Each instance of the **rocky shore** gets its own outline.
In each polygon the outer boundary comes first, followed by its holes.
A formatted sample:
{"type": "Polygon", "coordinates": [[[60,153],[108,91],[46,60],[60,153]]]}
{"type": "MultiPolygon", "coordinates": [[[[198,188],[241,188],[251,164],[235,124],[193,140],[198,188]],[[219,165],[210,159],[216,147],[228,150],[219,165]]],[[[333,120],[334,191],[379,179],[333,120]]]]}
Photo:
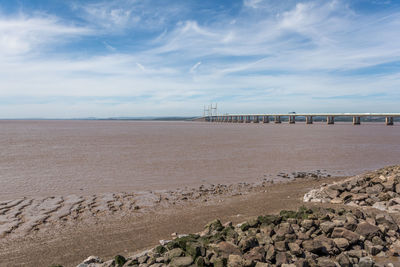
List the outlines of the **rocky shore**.
{"type": "Polygon", "coordinates": [[[174,266],[178,267],[191,266],[258,266],[357,266],[361,267],[374,266],[394,266],[399,263],[400,250],[399,209],[397,208],[400,190],[400,166],[394,166],[347,179],[342,182],[323,186],[304,195],[304,201],[317,203],[316,207],[302,207],[297,211],[282,211],[277,215],[263,215],[237,225],[228,222],[223,224],[218,220],[210,222],[201,233],[186,235],[175,235],[172,240],[161,240],[160,245],[142,253],[126,258],[119,255],[105,263],[98,257],[90,257],[77,266],[81,267],[132,266],[148,267],[174,266]],[[326,207],[323,203],[334,203],[333,207],[326,207]],[[379,259],[386,259],[386,264],[378,263],[379,259]],[[387,259],[394,260],[388,264],[387,259]]]}
{"type": "Polygon", "coordinates": [[[390,215],[381,213],[377,214],[364,212],[359,209],[327,208],[316,207],[312,208],[301,207],[298,211],[281,211],[279,215],[272,215],[260,216],[244,223],[233,226],[230,222],[223,224],[218,220],[213,221],[206,225],[205,230],[200,233],[180,236],[172,240],[160,241],[160,245],[146,252],[127,258],[118,255],[112,260],[104,263],[98,257],[90,257],[78,266],[82,267],[115,266],[151,266],[155,267],[168,266],[182,267],[187,266],[255,266],[259,267],[268,266],[344,266],[381,266],[376,264],[371,256],[385,257],[390,256],[399,256],[400,250],[400,234],[398,224],[390,215]]]}
{"type": "Polygon", "coordinates": [[[400,212],[400,166],[391,166],[372,172],[350,178],[344,181],[328,185],[324,185],[320,188],[311,191],[304,196],[304,202],[315,202],[339,204],[345,204],[351,206],[371,207],[391,213],[396,213],[400,212]]]}

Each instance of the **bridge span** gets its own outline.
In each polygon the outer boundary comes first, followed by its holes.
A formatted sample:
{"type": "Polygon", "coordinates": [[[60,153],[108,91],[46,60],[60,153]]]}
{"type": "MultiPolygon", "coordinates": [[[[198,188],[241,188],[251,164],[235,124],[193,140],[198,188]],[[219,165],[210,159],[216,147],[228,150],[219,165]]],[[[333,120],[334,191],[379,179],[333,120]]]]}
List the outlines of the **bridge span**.
{"type": "Polygon", "coordinates": [[[246,123],[269,123],[270,121],[276,123],[282,123],[282,118],[287,118],[289,124],[294,124],[297,117],[301,117],[305,118],[306,124],[312,124],[315,117],[326,117],[326,124],[334,124],[335,118],[340,117],[348,117],[352,118],[353,125],[357,125],[361,124],[361,118],[364,117],[385,118],[385,125],[394,125],[394,117],[400,117],[400,113],[288,113],[286,114],[233,114],[217,115],[207,116],[203,117],[205,121],[214,122],[246,123]]]}

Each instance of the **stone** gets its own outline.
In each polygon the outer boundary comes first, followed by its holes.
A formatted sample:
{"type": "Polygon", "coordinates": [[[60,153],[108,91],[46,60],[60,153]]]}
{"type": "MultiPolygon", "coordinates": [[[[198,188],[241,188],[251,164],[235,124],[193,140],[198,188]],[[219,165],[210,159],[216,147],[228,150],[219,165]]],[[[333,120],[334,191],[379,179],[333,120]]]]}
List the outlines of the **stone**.
{"type": "Polygon", "coordinates": [[[296,260],[294,264],[296,267],[308,267],[309,265],[307,261],[308,260],[302,259],[304,258],[300,258],[296,260]]]}
{"type": "Polygon", "coordinates": [[[342,253],[336,257],[336,261],[338,262],[341,267],[349,267],[351,266],[351,262],[350,261],[349,256],[345,255],[347,254],[342,253]]]}
{"type": "Polygon", "coordinates": [[[334,238],[333,240],[335,244],[339,249],[343,251],[346,250],[349,245],[349,241],[347,239],[343,238],[334,238]]]}
{"type": "Polygon", "coordinates": [[[336,224],[330,221],[326,221],[328,222],[324,222],[320,224],[320,227],[324,233],[329,233],[335,228],[336,224]]]}
{"type": "Polygon", "coordinates": [[[265,258],[266,260],[271,261],[275,258],[276,252],[275,247],[272,245],[270,245],[266,253],[265,258]]]}
{"type": "Polygon", "coordinates": [[[90,256],[86,259],[81,263],[87,264],[96,263],[103,263],[102,259],[96,256],[90,256]]]}
{"type": "Polygon", "coordinates": [[[307,220],[304,220],[301,222],[301,226],[307,230],[309,230],[313,225],[314,227],[314,221],[312,220],[305,219],[307,220]]]}
{"type": "Polygon", "coordinates": [[[289,243],[288,246],[291,253],[296,256],[300,256],[302,253],[302,251],[300,247],[297,243],[289,243]]]}
{"type": "Polygon", "coordinates": [[[333,231],[331,237],[334,238],[345,238],[351,243],[349,244],[354,244],[358,242],[359,238],[359,234],[356,233],[341,227],[335,227],[333,231]]]}
{"type": "Polygon", "coordinates": [[[305,240],[307,241],[303,241],[302,245],[305,250],[309,252],[315,253],[319,255],[320,254],[324,254],[325,252],[325,248],[322,243],[321,241],[311,240],[305,240]]]}
{"type": "Polygon", "coordinates": [[[257,241],[256,237],[249,237],[242,239],[239,243],[239,247],[244,251],[246,251],[258,245],[258,239],[257,241]]]}
{"type": "Polygon", "coordinates": [[[276,250],[279,251],[286,251],[287,249],[287,242],[285,241],[279,241],[274,243],[275,247],[276,250]]]}
{"type": "Polygon", "coordinates": [[[327,187],[327,189],[326,187],[324,191],[329,197],[329,198],[333,199],[337,197],[337,196],[341,193],[337,190],[332,189],[332,187],[327,187]]]}
{"type": "Polygon", "coordinates": [[[223,242],[218,243],[216,246],[217,251],[223,255],[227,256],[232,254],[235,255],[242,255],[241,251],[238,246],[234,245],[233,243],[229,242],[221,241],[223,242]]]}
{"type": "Polygon", "coordinates": [[[318,266],[331,267],[337,267],[337,265],[334,261],[329,258],[323,257],[317,259],[318,265],[318,266]]]}
{"type": "Polygon", "coordinates": [[[123,266],[126,262],[127,261],[123,256],[119,255],[116,255],[114,259],[117,266],[123,266]]]}
{"type": "Polygon", "coordinates": [[[283,264],[287,264],[289,262],[289,258],[286,252],[278,252],[276,255],[276,264],[277,266],[281,266],[283,264]]]}
{"type": "Polygon", "coordinates": [[[368,195],[379,194],[381,191],[382,193],[383,186],[380,184],[376,184],[374,185],[366,188],[366,192],[368,195]]]}
{"type": "Polygon", "coordinates": [[[374,225],[370,224],[366,222],[359,223],[356,229],[355,232],[367,238],[368,239],[372,239],[373,236],[378,235],[380,231],[378,227],[374,225]]]}
{"type": "Polygon", "coordinates": [[[264,261],[265,257],[265,251],[263,247],[255,247],[243,255],[243,258],[250,261],[264,261]]]}
{"type": "Polygon", "coordinates": [[[373,204],[372,207],[382,211],[385,211],[387,209],[386,204],[385,202],[377,202],[373,204]]]}
{"type": "Polygon", "coordinates": [[[335,198],[331,200],[330,203],[333,204],[342,204],[344,202],[343,199],[339,198],[335,198]]]}
{"type": "Polygon", "coordinates": [[[363,257],[361,258],[360,259],[358,265],[360,267],[373,267],[374,265],[374,264],[373,260],[369,257],[363,257]]]}
{"type": "Polygon", "coordinates": [[[189,256],[185,256],[187,257],[177,257],[172,259],[170,263],[170,266],[173,267],[183,267],[190,266],[193,262],[193,258],[189,256]]]}
{"type": "MultiPolygon", "coordinates": [[[[184,251],[180,248],[175,248],[171,250],[166,253],[166,255],[168,259],[168,260],[172,260],[174,258],[179,257],[183,255],[184,255],[184,251]]],[[[141,263],[143,263],[142,261],[141,263]]]]}
{"type": "Polygon", "coordinates": [[[228,263],[227,266],[230,267],[240,267],[244,266],[244,263],[242,257],[238,255],[229,255],[228,259],[228,263]]]}
{"type": "Polygon", "coordinates": [[[399,228],[397,224],[391,216],[385,213],[381,213],[376,215],[375,219],[378,224],[383,224],[389,227],[387,229],[397,231],[399,228]]]}
{"type": "Polygon", "coordinates": [[[271,267],[272,265],[268,263],[261,262],[257,262],[255,266],[256,267],[271,267]]]}

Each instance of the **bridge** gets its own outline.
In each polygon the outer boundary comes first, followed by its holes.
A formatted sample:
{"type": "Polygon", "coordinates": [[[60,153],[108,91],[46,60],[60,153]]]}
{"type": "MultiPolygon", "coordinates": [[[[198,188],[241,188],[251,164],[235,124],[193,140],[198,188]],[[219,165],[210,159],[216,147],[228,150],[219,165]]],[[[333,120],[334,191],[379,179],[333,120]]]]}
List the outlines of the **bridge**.
{"type": "Polygon", "coordinates": [[[288,124],[293,124],[296,122],[296,118],[299,117],[305,118],[306,124],[312,124],[315,117],[326,117],[326,124],[334,124],[335,118],[340,117],[348,117],[352,118],[353,125],[361,125],[361,118],[364,117],[385,118],[385,125],[394,125],[394,117],[400,117],[400,113],[288,113],[286,114],[232,114],[218,115],[204,116],[203,119],[210,122],[249,123],[269,123],[271,120],[275,123],[282,123],[282,118],[287,118],[288,124]]]}

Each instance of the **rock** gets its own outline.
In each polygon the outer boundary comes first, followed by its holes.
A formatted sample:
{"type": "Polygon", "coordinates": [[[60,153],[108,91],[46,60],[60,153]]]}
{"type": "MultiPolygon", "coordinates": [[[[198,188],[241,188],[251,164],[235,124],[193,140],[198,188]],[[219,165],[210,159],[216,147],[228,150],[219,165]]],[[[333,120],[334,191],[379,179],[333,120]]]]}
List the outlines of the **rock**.
{"type": "Polygon", "coordinates": [[[121,266],[121,267],[125,264],[127,260],[122,256],[121,255],[117,255],[116,257],[115,255],[114,261],[115,259],[115,263],[117,266],[121,266]]]}
{"type": "Polygon", "coordinates": [[[98,258],[100,257],[94,256],[90,256],[81,263],[85,264],[98,263],[103,263],[102,259],[98,258]]]}
{"type": "Polygon", "coordinates": [[[242,255],[241,250],[238,248],[239,247],[233,244],[234,243],[222,241],[216,245],[216,247],[219,253],[223,254],[221,255],[226,255],[226,257],[229,255],[233,254],[234,255],[242,255]]]}
{"type": "Polygon", "coordinates": [[[364,242],[364,246],[367,252],[373,256],[374,256],[381,252],[383,248],[381,245],[374,245],[371,241],[367,240],[364,242]]]}
{"type": "Polygon", "coordinates": [[[339,249],[343,251],[346,250],[349,245],[349,241],[347,239],[343,238],[334,238],[333,240],[335,244],[339,249]]]}
{"type": "Polygon", "coordinates": [[[303,220],[301,224],[301,226],[308,230],[314,225],[314,221],[312,220],[305,219],[307,220],[303,220]]]}
{"type": "Polygon", "coordinates": [[[242,257],[238,255],[229,255],[228,259],[228,263],[227,266],[230,267],[240,267],[244,266],[242,257]]]}
{"type": "Polygon", "coordinates": [[[367,238],[368,239],[372,239],[373,236],[378,235],[380,231],[378,227],[374,225],[370,224],[366,222],[359,223],[356,229],[355,232],[367,238]]]}
{"type": "Polygon", "coordinates": [[[223,229],[223,225],[221,224],[220,220],[216,219],[217,220],[212,221],[205,226],[205,227],[210,233],[214,231],[221,231],[223,229]]]}
{"type": "MultiPolygon", "coordinates": [[[[180,248],[175,248],[171,250],[166,253],[167,255],[168,260],[172,260],[173,258],[180,257],[183,255],[184,255],[184,251],[180,248]]],[[[143,263],[142,261],[141,263],[143,263]]]]}
{"type": "Polygon", "coordinates": [[[376,215],[376,222],[379,224],[383,224],[389,227],[387,229],[397,231],[399,228],[397,224],[391,216],[385,213],[386,214],[383,213],[376,215]]]}
{"type": "Polygon", "coordinates": [[[271,267],[272,265],[268,263],[261,262],[257,262],[255,266],[256,267],[271,267]]]}
{"type": "Polygon", "coordinates": [[[374,264],[373,260],[369,257],[363,257],[361,258],[360,259],[358,265],[360,267],[373,267],[374,265],[374,264]]]}
{"type": "Polygon", "coordinates": [[[266,253],[265,258],[267,261],[271,261],[275,258],[276,252],[275,247],[272,245],[270,245],[266,253]]]}
{"type": "Polygon", "coordinates": [[[279,251],[286,251],[287,249],[287,242],[285,241],[279,241],[274,243],[275,247],[276,250],[279,251]]]}
{"type": "Polygon", "coordinates": [[[335,198],[331,200],[330,203],[335,204],[342,204],[344,202],[343,199],[339,198],[335,198]]]}
{"type": "Polygon", "coordinates": [[[302,242],[302,246],[306,251],[314,253],[319,255],[321,254],[325,254],[325,248],[322,243],[321,241],[311,240],[307,240],[302,242]]]}
{"type": "Polygon", "coordinates": [[[350,261],[349,256],[345,255],[347,254],[341,253],[340,255],[336,257],[336,261],[338,262],[341,267],[349,267],[351,266],[351,262],[350,261]]]}
{"type": "Polygon", "coordinates": [[[265,257],[265,251],[263,247],[255,247],[243,255],[243,258],[250,261],[264,261],[265,257]]]}
{"type": "Polygon", "coordinates": [[[334,228],[336,226],[335,223],[334,223],[330,221],[326,221],[328,222],[324,222],[320,224],[320,227],[324,233],[330,233],[334,228]]]}
{"type": "Polygon", "coordinates": [[[333,231],[331,237],[334,238],[345,238],[351,243],[349,244],[354,244],[358,242],[359,238],[359,234],[353,232],[341,227],[335,227],[333,231]]]}
{"type": "Polygon", "coordinates": [[[298,244],[296,243],[289,243],[288,246],[291,253],[296,256],[300,256],[302,254],[302,250],[298,244]]]}
{"type": "Polygon", "coordinates": [[[334,261],[329,258],[323,257],[317,259],[318,265],[318,266],[331,267],[337,267],[337,265],[334,261]]]}
{"type": "Polygon", "coordinates": [[[277,266],[281,266],[283,264],[287,264],[289,262],[289,258],[286,252],[278,252],[276,255],[276,264],[277,266]]]}
{"type": "Polygon", "coordinates": [[[372,207],[377,209],[380,210],[385,211],[387,208],[385,202],[377,202],[373,204],[372,207]]]}
{"type": "Polygon", "coordinates": [[[173,267],[183,267],[190,266],[193,262],[193,258],[189,256],[185,256],[187,257],[177,257],[172,259],[170,263],[170,266],[173,267]]]}
{"type": "Polygon", "coordinates": [[[239,247],[244,251],[246,251],[258,245],[258,240],[254,237],[249,237],[242,239],[239,243],[239,247]]]}

